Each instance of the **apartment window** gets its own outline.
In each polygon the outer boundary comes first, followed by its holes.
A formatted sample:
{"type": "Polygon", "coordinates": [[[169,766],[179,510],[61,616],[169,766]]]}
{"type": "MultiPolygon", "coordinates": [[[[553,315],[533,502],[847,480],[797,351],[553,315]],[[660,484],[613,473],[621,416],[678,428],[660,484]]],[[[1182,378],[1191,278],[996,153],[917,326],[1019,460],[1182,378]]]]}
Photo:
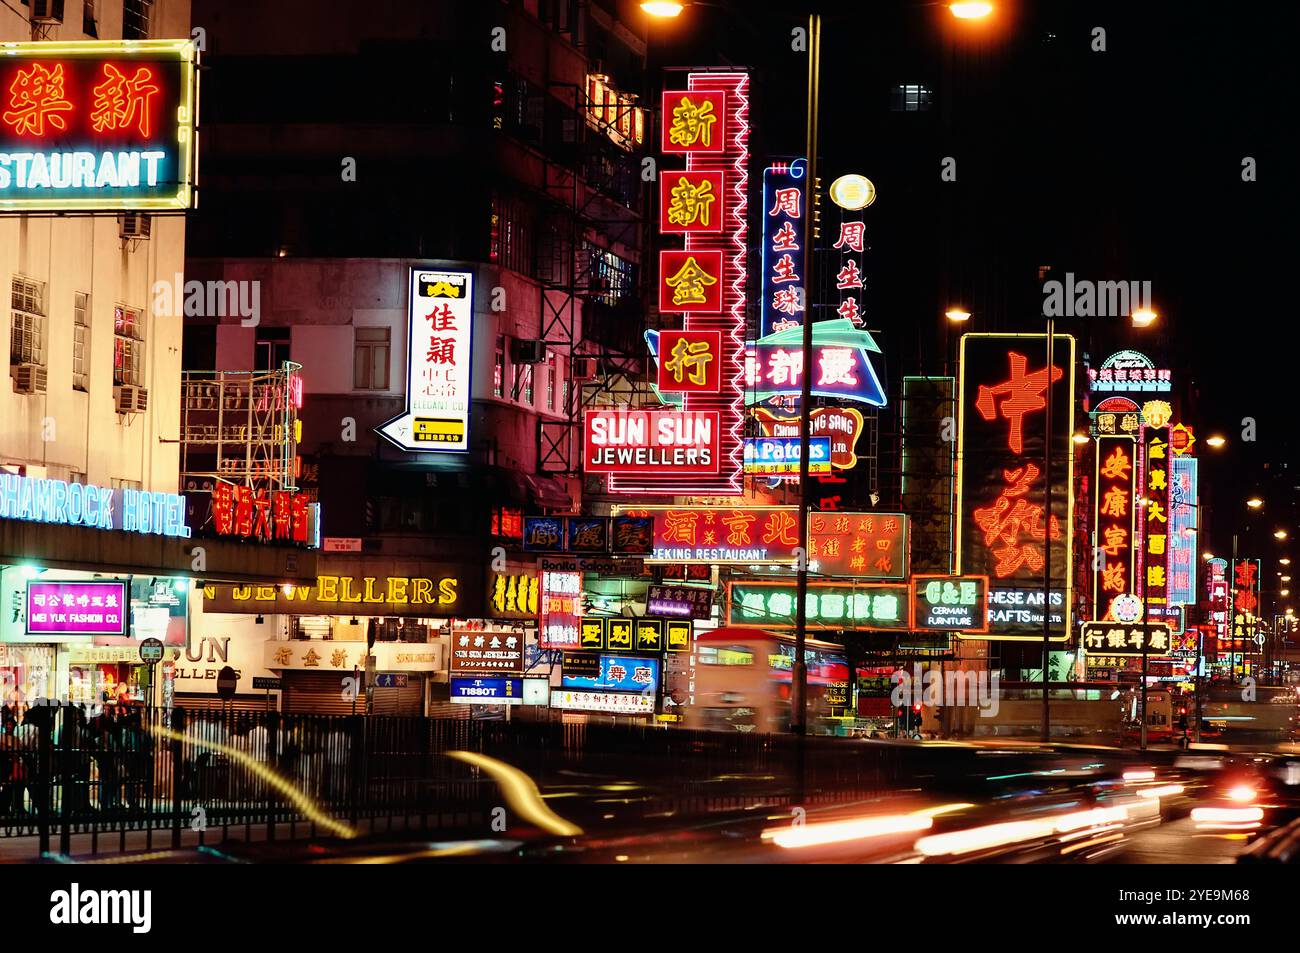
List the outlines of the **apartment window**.
{"type": "Polygon", "coordinates": [[[117,304],[114,311],[114,386],[125,385],[144,386],[145,316],[141,311],[117,304]]]}
{"type": "Polygon", "coordinates": [[[128,489],[139,490],[143,488],[141,481],[124,478],[111,477],[111,489],[128,489]]]}
{"type": "Polygon", "coordinates": [[[494,364],[493,389],[493,396],[499,398],[504,397],[505,363],[505,339],[504,335],[498,335],[496,341],[494,364]]]}
{"type": "Polygon", "coordinates": [[[94,38],[98,38],[96,12],[96,0],[84,0],[83,7],[83,22],[82,31],[87,37],[94,38]]]}
{"type": "Polygon", "coordinates": [[[12,278],[11,293],[11,365],[31,364],[44,365],[45,313],[45,283],[19,276],[12,278]]]}
{"type": "Polygon", "coordinates": [[[534,401],[533,370],[533,365],[527,364],[515,364],[514,369],[514,381],[512,391],[512,397],[531,407],[534,401]]]}
{"type": "Polygon", "coordinates": [[[593,298],[611,307],[617,306],[622,300],[632,295],[635,283],[635,272],[632,263],[592,243],[587,243],[587,253],[590,259],[590,281],[593,298]]]}
{"type": "Polygon", "coordinates": [[[493,194],[491,209],[489,259],[492,263],[500,265],[526,275],[533,276],[535,269],[534,251],[535,217],[532,207],[523,199],[512,195],[493,194]]]}
{"type": "Polygon", "coordinates": [[[546,410],[555,411],[557,360],[554,352],[547,351],[545,387],[546,391],[546,410]]]}
{"type": "Polygon", "coordinates": [[[275,328],[269,327],[258,327],[255,344],[254,367],[255,371],[268,372],[280,371],[290,358],[290,329],[286,327],[275,328]]]}
{"type": "Polygon", "coordinates": [[[387,390],[389,386],[389,373],[391,338],[390,329],[385,327],[355,327],[354,332],[354,390],[387,390]]]}
{"type": "Polygon", "coordinates": [[[902,84],[893,86],[891,100],[891,111],[928,111],[932,104],[932,91],[926,86],[915,84],[902,84]]]}
{"type": "Polygon", "coordinates": [[[128,40],[135,39],[146,39],[150,37],[151,19],[153,0],[124,0],[123,7],[123,38],[128,40]]]}
{"type": "Polygon", "coordinates": [[[76,292],[74,296],[73,351],[73,385],[75,390],[88,391],[88,380],[90,333],[90,297],[88,293],[76,292]]]}

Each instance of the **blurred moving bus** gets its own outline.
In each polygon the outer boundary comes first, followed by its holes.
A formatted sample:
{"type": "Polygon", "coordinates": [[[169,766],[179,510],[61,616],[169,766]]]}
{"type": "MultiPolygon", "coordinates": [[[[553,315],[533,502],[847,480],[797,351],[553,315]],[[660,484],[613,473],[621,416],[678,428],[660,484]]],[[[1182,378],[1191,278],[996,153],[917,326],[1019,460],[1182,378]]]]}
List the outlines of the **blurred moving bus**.
{"type": "MultiPolygon", "coordinates": [[[[761,733],[789,731],[791,710],[790,699],[795,648],[793,636],[749,627],[725,627],[697,635],[694,704],[685,707],[684,727],[761,733]]],[[[838,719],[833,718],[832,709],[843,710],[849,706],[849,671],[843,646],[810,638],[805,643],[808,692],[808,732],[833,735],[838,719]]]]}
{"type": "MultiPolygon", "coordinates": [[[[1245,690],[1240,683],[1214,683],[1202,689],[1202,741],[1243,743],[1294,740],[1300,708],[1300,699],[1294,686],[1255,686],[1251,702],[1242,698],[1245,690]]],[[[1189,696],[1189,721],[1194,715],[1194,707],[1189,696]]]]}

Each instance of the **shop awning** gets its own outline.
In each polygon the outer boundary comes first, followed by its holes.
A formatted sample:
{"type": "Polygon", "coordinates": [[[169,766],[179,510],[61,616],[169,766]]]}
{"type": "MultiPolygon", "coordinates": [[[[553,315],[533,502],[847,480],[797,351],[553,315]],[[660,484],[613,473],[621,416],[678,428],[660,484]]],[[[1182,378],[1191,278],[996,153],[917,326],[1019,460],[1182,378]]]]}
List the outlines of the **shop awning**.
{"type": "Polygon", "coordinates": [[[559,480],[553,477],[538,475],[524,475],[523,479],[531,500],[535,504],[545,508],[567,510],[573,508],[573,501],[565,485],[559,480]]]}

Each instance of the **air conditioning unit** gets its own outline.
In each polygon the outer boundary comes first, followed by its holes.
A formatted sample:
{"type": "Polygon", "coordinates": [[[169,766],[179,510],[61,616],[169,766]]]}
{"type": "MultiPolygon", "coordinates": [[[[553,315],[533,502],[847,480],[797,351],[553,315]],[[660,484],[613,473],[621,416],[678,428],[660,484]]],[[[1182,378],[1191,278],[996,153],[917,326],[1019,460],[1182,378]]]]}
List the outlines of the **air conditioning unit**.
{"type": "Polygon", "coordinates": [[[576,381],[593,380],[598,376],[599,366],[599,359],[594,356],[573,356],[571,363],[571,379],[576,381]]]}
{"type": "Polygon", "coordinates": [[[137,212],[129,212],[119,215],[119,237],[124,240],[143,240],[150,238],[151,221],[148,214],[137,212]]]}
{"type": "Polygon", "coordinates": [[[114,399],[117,414],[132,414],[145,412],[148,408],[148,394],[147,389],[132,385],[119,385],[114,387],[114,399]]]}
{"type": "Polygon", "coordinates": [[[546,358],[546,343],[541,340],[515,340],[512,352],[512,361],[517,364],[536,364],[543,363],[546,358]]]}
{"type": "Polygon", "coordinates": [[[61,24],[63,20],[63,0],[30,0],[31,8],[30,21],[34,23],[49,24],[61,24]]]}
{"type": "Polygon", "coordinates": [[[22,364],[9,367],[13,383],[14,393],[25,394],[45,393],[47,389],[47,368],[41,365],[29,364],[22,364]]]}

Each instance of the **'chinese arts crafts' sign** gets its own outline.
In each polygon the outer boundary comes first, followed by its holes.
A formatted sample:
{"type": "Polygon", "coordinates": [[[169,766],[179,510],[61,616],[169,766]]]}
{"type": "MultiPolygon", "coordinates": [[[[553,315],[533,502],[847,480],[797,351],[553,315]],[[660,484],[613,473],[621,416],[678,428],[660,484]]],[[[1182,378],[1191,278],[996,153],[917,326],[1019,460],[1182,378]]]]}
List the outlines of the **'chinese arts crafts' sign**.
{"type": "Polygon", "coordinates": [[[95,41],[6,43],[0,65],[0,209],[12,211],[87,211],[182,210],[191,208],[195,173],[196,79],[198,52],[190,40],[95,41]]]}
{"type": "Polygon", "coordinates": [[[32,580],[27,583],[26,634],[34,635],[122,636],[126,634],[126,582],[45,582],[32,580]]]}
{"type": "Polygon", "coordinates": [[[1053,609],[1050,625],[1054,641],[1070,636],[1070,612],[1055,612],[1059,592],[1068,607],[1073,555],[1073,457],[1072,448],[1075,339],[1064,335],[1055,336],[1051,368],[1046,365],[1046,335],[970,334],[962,336],[957,473],[957,548],[960,572],[990,577],[990,639],[1042,640],[1042,593],[1049,556],[1053,609]],[[1037,628],[1031,620],[1033,607],[1004,615],[994,612],[997,590],[1035,590],[1039,593],[1037,628]],[[1051,445],[1051,513],[1046,506],[1045,449],[1051,445]],[[1052,398],[1050,445],[1046,426],[1049,385],[1052,398]]]}
{"type": "Polygon", "coordinates": [[[1096,454],[1094,523],[1098,556],[1095,562],[1095,615],[1099,618],[1109,618],[1111,602],[1118,596],[1133,591],[1135,511],[1138,507],[1134,498],[1136,467],[1136,441],[1130,436],[1098,436],[1095,443],[1096,454]]]}
{"type": "Polygon", "coordinates": [[[424,452],[466,452],[469,447],[469,422],[473,327],[473,273],[465,271],[412,269],[410,273],[406,394],[407,404],[405,412],[377,428],[377,432],[404,450],[424,452]]]}
{"type": "MultiPolygon", "coordinates": [[[[814,581],[808,587],[806,619],[808,627],[892,631],[910,629],[910,587],[906,584],[858,584],[814,581]]],[[[792,582],[753,581],[731,582],[729,596],[729,625],[755,625],[771,629],[794,628],[796,585],[792,582]]]]}

